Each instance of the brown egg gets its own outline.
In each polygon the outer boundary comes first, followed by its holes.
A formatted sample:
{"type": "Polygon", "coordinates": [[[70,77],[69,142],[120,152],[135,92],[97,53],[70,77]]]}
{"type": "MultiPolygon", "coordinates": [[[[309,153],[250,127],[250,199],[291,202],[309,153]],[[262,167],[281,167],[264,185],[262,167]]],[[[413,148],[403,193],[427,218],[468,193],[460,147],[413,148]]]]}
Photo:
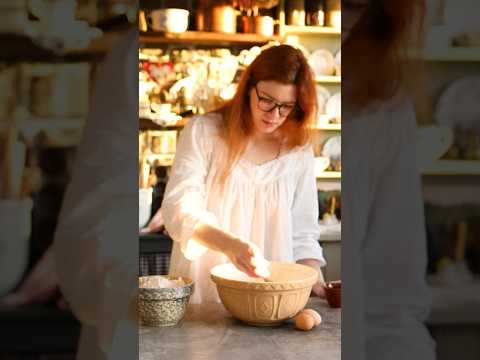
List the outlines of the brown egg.
{"type": "Polygon", "coordinates": [[[322,320],[321,316],[319,313],[312,309],[305,309],[301,312],[304,313],[306,313],[310,315],[310,316],[314,318],[315,322],[315,326],[317,326],[321,324],[322,320]]]}
{"type": "Polygon", "coordinates": [[[315,320],[312,316],[307,313],[299,313],[295,318],[295,327],[300,330],[307,331],[311,330],[315,325],[315,320]]]}

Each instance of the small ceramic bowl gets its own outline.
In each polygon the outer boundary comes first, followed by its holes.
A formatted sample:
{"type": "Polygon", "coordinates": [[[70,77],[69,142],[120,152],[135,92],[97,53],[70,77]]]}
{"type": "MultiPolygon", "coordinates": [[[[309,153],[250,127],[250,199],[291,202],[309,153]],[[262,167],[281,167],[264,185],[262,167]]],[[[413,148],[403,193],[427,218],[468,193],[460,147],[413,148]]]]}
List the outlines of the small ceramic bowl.
{"type": "Polygon", "coordinates": [[[184,316],[190,297],[193,292],[193,280],[183,277],[182,278],[165,276],[146,276],[139,279],[138,311],[140,323],[146,326],[172,326],[177,324],[184,316]],[[169,287],[162,285],[171,281],[169,287]],[[159,285],[151,285],[153,284],[161,284],[159,285]]]}
{"type": "Polygon", "coordinates": [[[331,308],[340,308],[341,306],[341,281],[333,281],[331,282],[327,282],[324,286],[325,291],[327,300],[331,308]]]}

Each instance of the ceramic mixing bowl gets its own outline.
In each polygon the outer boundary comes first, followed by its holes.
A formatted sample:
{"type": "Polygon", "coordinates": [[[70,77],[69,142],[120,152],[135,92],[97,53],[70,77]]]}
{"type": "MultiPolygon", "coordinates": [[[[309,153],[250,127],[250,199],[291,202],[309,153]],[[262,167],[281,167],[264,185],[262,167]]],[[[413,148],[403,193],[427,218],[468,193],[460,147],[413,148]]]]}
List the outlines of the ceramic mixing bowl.
{"type": "Polygon", "coordinates": [[[270,269],[271,275],[267,282],[262,279],[252,278],[237,270],[234,265],[229,263],[216,266],[211,271],[211,277],[216,285],[220,299],[227,310],[236,318],[246,323],[257,326],[272,326],[277,325],[294,316],[305,307],[310,295],[312,287],[318,279],[318,274],[316,270],[310,267],[298,264],[278,262],[270,262],[270,269]]]}
{"type": "Polygon", "coordinates": [[[175,325],[183,318],[191,295],[193,291],[193,281],[187,277],[180,278],[165,276],[147,276],[139,278],[138,311],[140,321],[142,325],[151,326],[171,326],[175,325]]]}

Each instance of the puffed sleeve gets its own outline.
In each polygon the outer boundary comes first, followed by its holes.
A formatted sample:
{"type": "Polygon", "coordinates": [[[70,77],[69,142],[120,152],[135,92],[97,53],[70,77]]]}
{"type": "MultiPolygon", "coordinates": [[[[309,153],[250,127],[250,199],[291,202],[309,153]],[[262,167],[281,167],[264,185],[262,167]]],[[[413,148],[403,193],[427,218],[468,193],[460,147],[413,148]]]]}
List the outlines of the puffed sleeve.
{"type": "Polygon", "coordinates": [[[177,146],[175,158],[167,185],[161,209],[166,229],[173,240],[179,242],[182,253],[189,260],[194,260],[203,254],[208,249],[191,238],[195,227],[199,221],[215,225],[217,224],[216,216],[207,210],[206,201],[206,188],[205,182],[211,155],[210,147],[212,140],[211,124],[206,124],[209,119],[204,116],[198,116],[189,121],[182,132],[177,146]]]}
{"type": "Polygon", "coordinates": [[[434,345],[424,324],[429,312],[430,298],[426,280],[426,239],[420,177],[416,167],[416,154],[415,147],[416,125],[413,107],[410,104],[394,115],[386,116],[380,120],[373,142],[370,170],[372,180],[370,184],[371,202],[369,208],[368,224],[363,249],[363,261],[365,268],[365,288],[366,300],[367,350],[366,359],[381,359],[386,358],[398,360],[409,359],[434,359],[434,345]]]}
{"type": "Polygon", "coordinates": [[[295,261],[303,259],[315,259],[320,261],[320,266],[325,266],[326,262],[323,255],[323,251],[319,243],[320,231],[318,222],[319,214],[319,210],[316,180],[314,172],[314,157],[312,147],[307,147],[302,154],[303,159],[299,163],[300,169],[294,197],[292,210],[293,224],[293,252],[295,261]]]}

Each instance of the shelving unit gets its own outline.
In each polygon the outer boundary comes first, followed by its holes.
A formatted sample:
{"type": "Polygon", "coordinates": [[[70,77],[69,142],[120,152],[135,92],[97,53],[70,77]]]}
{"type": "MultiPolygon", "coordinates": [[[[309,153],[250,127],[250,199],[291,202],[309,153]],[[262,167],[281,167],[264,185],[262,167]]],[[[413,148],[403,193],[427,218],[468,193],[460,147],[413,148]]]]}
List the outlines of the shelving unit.
{"type": "Polygon", "coordinates": [[[267,37],[254,34],[227,34],[214,32],[189,31],[182,33],[169,33],[148,31],[140,34],[139,41],[140,45],[149,46],[176,44],[186,45],[193,43],[197,44],[221,46],[222,45],[249,44],[263,44],[272,41],[280,41],[283,39],[277,36],[267,37]]]}
{"type": "Polygon", "coordinates": [[[341,172],[339,171],[326,171],[319,174],[317,174],[317,179],[341,179],[341,172]]]}
{"type": "Polygon", "coordinates": [[[316,78],[316,82],[322,84],[322,83],[329,84],[341,84],[341,76],[317,76],[316,78]]]}
{"type": "Polygon", "coordinates": [[[99,38],[92,40],[87,48],[78,50],[73,50],[62,53],[57,53],[47,48],[42,47],[27,35],[8,33],[0,33],[0,42],[5,50],[0,53],[0,61],[5,62],[51,62],[90,61],[103,57],[111,48],[113,44],[122,34],[115,32],[113,33],[105,33],[99,38]]]}
{"type": "Polygon", "coordinates": [[[431,165],[422,170],[422,174],[426,176],[480,176],[480,160],[438,160],[431,165]]]}
{"type": "Polygon", "coordinates": [[[316,130],[333,131],[341,131],[341,124],[327,124],[319,126],[315,126],[312,128],[316,130]]]}
{"type": "Polygon", "coordinates": [[[432,62],[480,62],[480,47],[450,47],[442,50],[425,50],[421,53],[415,52],[410,53],[413,58],[421,59],[425,61],[432,62]]]}
{"type": "Polygon", "coordinates": [[[304,36],[315,35],[313,36],[320,35],[341,35],[341,29],[332,27],[322,26],[298,26],[286,25],[284,28],[285,35],[297,35],[304,36]]]}

